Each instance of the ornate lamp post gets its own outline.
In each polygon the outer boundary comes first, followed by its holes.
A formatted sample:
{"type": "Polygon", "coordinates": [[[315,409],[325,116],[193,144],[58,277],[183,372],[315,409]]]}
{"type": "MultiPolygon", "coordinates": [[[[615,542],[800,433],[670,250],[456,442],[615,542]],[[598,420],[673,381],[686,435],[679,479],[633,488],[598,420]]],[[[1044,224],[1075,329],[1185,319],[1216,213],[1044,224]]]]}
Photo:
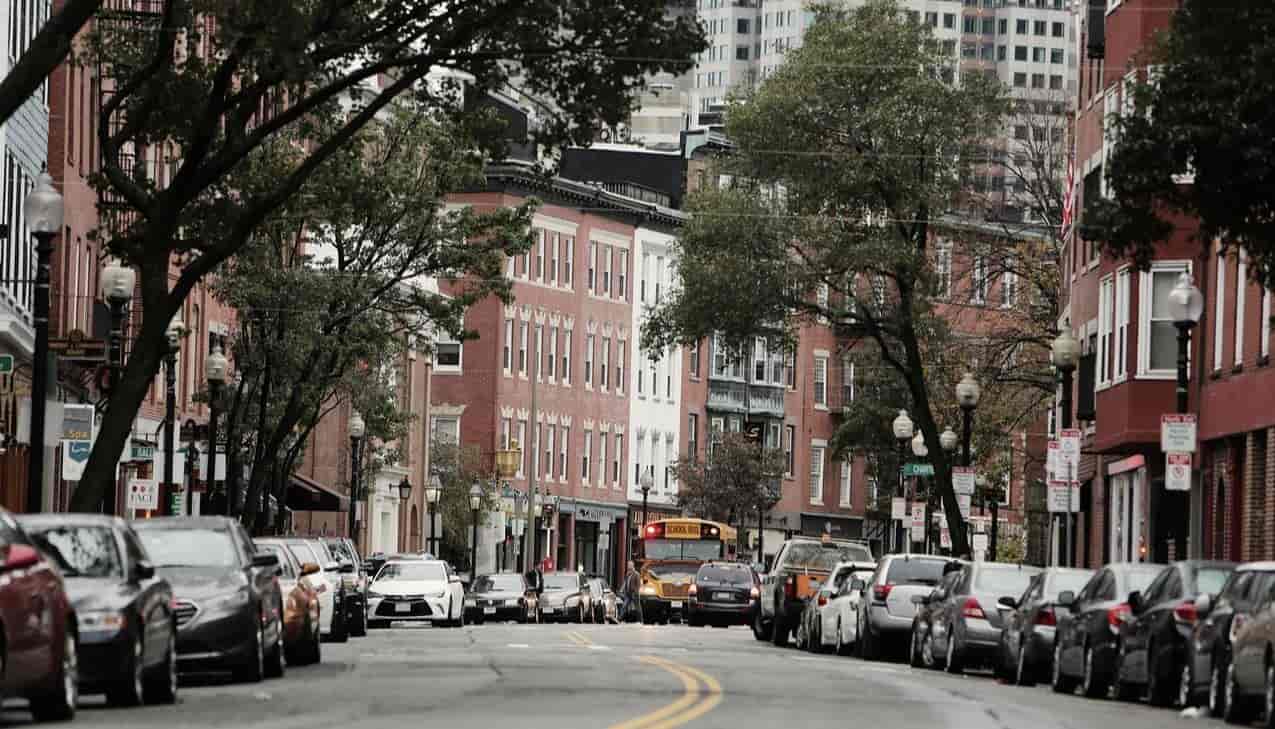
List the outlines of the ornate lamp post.
{"type": "Polygon", "coordinates": [[[1187,371],[1190,334],[1202,316],[1204,305],[1203,297],[1200,291],[1192,282],[1189,274],[1183,272],[1169,295],[1169,312],[1177,331],[1178,354],[1177,359],[1177,371],[1176,404],[1178,413],[1186,413],[1188,409],[1187,371]]]}
{"type": "Polygon", "coordinates": [[[61,232],[64,218],[64,200],[54,187],[52,177],[45,171],[40,174],[35,189],[25,198],[23,210],[28,227],[36,241],[37,259],[33,316],[35,335],[33,362],[28,479],[26,512],[35,513],[42,511],[46,410],[49,370],[49,315],[50,263],[54,238],[61,232]]]}
{"type": "Polygon", "coordinates": [[[650,472],[644,470],[639,479],[640,491],[642,495],[642,528],[644,529],[648,521],[648,497],[653,485],[653,479],[650,472]]]}
{"type": "MultiPolygon", "coordinates": [[[[205,360],[205,376],[209,389],[208,451],[206,460],[207,468],[205,477],[206,487],[210,493],[215,479],[215,465],[218,422],[218,405],[222,386],[228,378],[229,364],[227,359],[222,352],[221,345],[217,344],[205,360]]],[[[233,504],[227,506],[233,508],[233,504]]]]}
{"type": "MultiPolygon", "coordinates": [[[[914,455],[919,461],[924,461],[928,455],[928,447],[926,446],[922,432],[918,430],[915,434],[911,441],[911,448],[914,455]]],[[[910,528],[905,527],[905,551],[910,554],[913,539],[911,533],[910,528]]],[[[914,500],[919,490],[920,480],[921,476],[914,476],[913,495],[914,500]]],[[[910,504],[912,499],[908,499],[910,504]]],[[[928,520],[926,529],[928,530],[928,520]]]]}
{"type": "MultiPolygon", "coordinates": [[[[1061,396],[1061,429],[1070,429],[1072,425],[1072,376],[1079,360],[1080,344],[1072,334],[1069,325],[1065,325],[1051,345],[1051,361],[1060,374],[1062,391],[1061,396]]],[[[1067,533],[1066,548],[1062,562],[1063,566],[1070,566],[1072,562],[1071,548],[1071,513],[1064,515],[1067,533]]]]}
{"type": "Polygon", "coordinates": [[[971,461],[972,417],[981,397],[981,387],[971,374],[966,372],[956,387],[957,400],[963,414],[962,454],[963,466],[970,467],[971,461]]]}
{"type": "MultiPolygon", "coordinates": [[[[163,477],[166,490],[175,491],[173,464],[174,460],[176,419],[175,415],[176,397],[176,359],[182,338],[186,335],[186,328],[180,317],[174,316],[166,330],[167,350],[165,358],[166,368],[166,399],[164,452],[165,460],[163,477]]],[[[191,498],[187,493],[182,501],[191,498]]]]}
{"type": "MultiPolygon", "coordinates": [[[[110,328],[106,391],[110,393],[116,390],[124,359],[123,352],[123,324],[126,308],[134,294],[136,279],[135,272],[115,259],[108,259],[100,274],[100,293],[103,299],[108,305],[110,313],[110,328]]],[[[114,502],[116,491],[112,488],[106,492],[103,506],[105,513],[115,513],[116,509],[114,502]]]]}
{"type": "Polygon", "coordinates": [[[892,423],[892,430],[898,445],[899,472],[898,477],[898,495],[906,499],[906,495],[904,483],[904,463],[906,459],[905,448],[913,436],[913,423],[906,410],[901,409],[892,423]]]}
{"type": "MultiPolygon", "coordinates": [[[[949,463],[952,463],[953,457],[958,446],[960,439],[949,425],[940,435],[939,439],[941,448],[944,452],[949,463]]],[[[929,535],[929,526],[927,523],[927,535],[929,535]]]]}
{"type": "Polygon", "coordinates": [[[360,450],[361,443],[365,433],[365,423],[358,411],[353,411],[347,423],[347,430],[351,448],[351,467],[348,524],[348,533],[357,548],[358,543],[357,524],[357,504],[360,498],[359,467],[361,455],[360,450]]]}
{"type": "Polygon", "coordinates": [[[471,486],[469,494],[469,504],[471,509],[472,515],[471,572],[470,576],[471,582],[477,577],[478,518],[482,502],[483,492],[482,486],[476,483],[471,486]]]}
{"type": "Polygon", "coordinates": [[[440,478],[436,474],[431,476],[425,491],[427,506],[427,515],[430,531],[426,549],[437,559],[438,553],[436,543],[437,538],[434,518],[437,512],[437,505],[441,496],[442,487],[440,478]]]}
{"type": "Polygon", "coordinates": [[[399,552],[406,551],[407,536],[407,505],[412,493],[412,485],[405,475],[398,485],[400,501],[400,523],[399,552]]]}

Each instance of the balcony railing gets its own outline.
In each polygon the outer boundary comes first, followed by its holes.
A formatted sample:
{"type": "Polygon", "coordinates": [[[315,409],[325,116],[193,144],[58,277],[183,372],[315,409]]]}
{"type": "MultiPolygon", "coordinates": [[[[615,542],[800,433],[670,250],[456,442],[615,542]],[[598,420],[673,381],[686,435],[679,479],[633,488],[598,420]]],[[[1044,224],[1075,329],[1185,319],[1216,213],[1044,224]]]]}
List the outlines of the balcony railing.
{"type": "Polygon", "coordinates": [[[752,414],[779,417],[784,416],[784,388],[780,386],[754,384],[750,385],[744,383],[719,380],[710,380],[707,407],[712,410],[743,414],[752,414]]]}

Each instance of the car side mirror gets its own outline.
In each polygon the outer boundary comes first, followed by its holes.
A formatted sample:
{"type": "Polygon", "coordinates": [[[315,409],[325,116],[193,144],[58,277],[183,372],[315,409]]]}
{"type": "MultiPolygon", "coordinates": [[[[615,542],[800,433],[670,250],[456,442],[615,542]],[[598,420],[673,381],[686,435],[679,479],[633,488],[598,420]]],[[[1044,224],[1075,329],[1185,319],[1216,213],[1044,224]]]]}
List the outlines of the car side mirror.
{"type": "Polygon", "coordinates": [[[1068,590],[1060,592],[1055,602],[1060,607],[1070,610],[1074,605],[1076,601],[1076,597],[1073,591],[1068,590]]]}
{"type": "Polygon", "coordinates": [[[1208,593],[1200,593],[1194,600],[1194,605],[1196,612],[1199,617],[1205,617],[1211,612],[1213,605],[1213,597],[1208,593]]]}
{"type": "Polygon", "coordinates": [[[311,562],[307,562],[301,565],[301,575],[306,576],[320,572],[320,568],[318,564],[311,562]]]}
{"type": "Polygon", "coordinates": [[[1011,609],[1016,609],[1019,605],[1017,600],[1010,596],[1003,596],[998,599],[998,605],[1011,609]]]}
{"type": "Polygon", "coordinates": [[[356,567],[354,563],[349,561],[345,561],[340,563],[340,572],[346,574],[352,574],[356,572],[356,567]]]}
{"type": "Polygon", "coordinates": [[[155,575],[156,570],[153,564],[148,561],[143,560],[137,562],[133,569],[133,576],[135,580],[140,581],[152,579],[155,575]]]}
{"type": "Polygon", "coordinates": [[[1145,605],[1142,594],[1139,590],[1134,590],[1129,593],[1126,601],[1130,608],[1131,612],[1136,613],[1141,612],[1145,605]]]}
{"type": "Polygon", "coordinates": [[[258,568],[273,568],[279,566],[279,560],[277,554],[266,552],[261,552],[253,555],[251,565],[258,568]]]}

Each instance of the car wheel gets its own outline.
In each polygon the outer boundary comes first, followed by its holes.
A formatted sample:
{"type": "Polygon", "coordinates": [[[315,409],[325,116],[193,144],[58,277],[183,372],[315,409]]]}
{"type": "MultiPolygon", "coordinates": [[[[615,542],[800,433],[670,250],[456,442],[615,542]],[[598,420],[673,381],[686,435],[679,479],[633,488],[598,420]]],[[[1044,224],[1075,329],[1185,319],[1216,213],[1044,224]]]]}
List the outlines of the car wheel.
{"type": "Polygon", "coordinates": [[[778,647],[784,647],[788,645],[792,627],[787,624],[779,614],[777,610],[772,622],[771,639],[772,644],[778,647]]]}
{"type": "Polygon", "coordinates": [[[1225,683],[1225,706],[1223,712],[1223,718],[1226,722],[1234,724],[1248,724],[1251,717],[1249,702],[1244,699],[1238,690],[1235,666],[1232,662],[1227,664],[1225,683]]]}
{"type": "Polygon", "coordinates": [[[30,711],[37,722],[66,721],[74,718],[78,697],[78,685],[77,640],[69,618],[64,628],[65,634],[58,667],[54,674],[52,683],[45,693],[30,697],[30,711]]]}
{"type": "Polygon", "coordinates": [[[348,619],[343,608],[344,599],[338,596],[338,599],[334,605],[334,609],[329,637],[330,642],[342,643],[347,642],[349,638],[350,627],[348,624],[348,619]]]}
{"type": "Polygon", "coordinates": [[[1208,699],[1208,705],[1210,716],[1221,717],[1225,712],[1225,681],[1226,671],[1224,662],[1214,658],[1210,672],[1208,699]]]}
{"type": "Polygon", "coordinates": [[[236,674],[237,679],[244,682],[259,682],[263,679],[265,670],[264,639],[263,631],[259,622],[254,637],[254,644],[252,653],[244,664],[240,666],[236,674]]]}
{"type": "Polygon", "coordinates": [[[145,688],[145,702],[152,704],[170,704],[176,701],[178,686],[178,671],[175,630],[169,636],[163,662],[156,668],[148,679],[145,688]]]}
{"type": "Polygon", "coordinates": [[[1083,659],[1082,690],[1085,696],[1092,698],[1106,697],[1110,687],[1097,675],[1097,669],[1094,665],[1094,650],[1087,645],[1084,650],[1083,659]]]}
{"type": "Polygon", "coordinates": [[[264,667],[264,675],[268,678],[274,678],[283,677],[285,670],[285,663],[283,653],[283,627],[281,623],[278,627],[278,633],[275,644],[265,658],[264,667]]]}
{"type": "Polygon", "coordinates": [[[1063,647],[1060,641],[1055,646],[1052,664],[1051,679],[1051,686],[1054,692],[1066,694],[1070,694],[1074,693],[1075,687],[1075,680],[1066,675],[1063,664],[1063,647]]]}
{"type": "Polygon", "coordinates": [[[1264,713],[1262,725],[1267,729],[1275,729],[1275,665],[1267,665],[1265,673],[1265,678],[1263,695],[1264,713]]]}
{"type": "Polygon", "coordinates": [[[141,636],[136,634],[131,642],[131,651],[125,671],[126,675],[115,682],[107,689],[107,699],[110,704],[117,706],[136,706],[142,703],[144,699],[145,669],[144,648],[141,636]]]}
{"type": "Polygon", "coordinates": [[[369,630],[379,629],[384,628],[388,626],[388,621],[378,620],[368,620],[368,626],[369,630]]]}
{"type": "Polygon", "coordinates": [[[369,623],[367,616],[366,604],[364,603],[358,611],[358,615],[351,630],[351,634],[356,637],[366,637],[369,623]]]}
{"type": "Polygon", "coordinates": [[[1029,687],[1035,685],[1035,677],[1030,666],[1027,663],[1027,645],[1020,645],[1017,655],[1015,674],[1015,682],[1020,686],[1029,687]]]}
{"type": "Polygon", "coordinates": [[[871,661],[877,660],[879,651],[874,637],[872,632],[871,623],[860,625],[861,631],[857,643],[859,647],[860,658],[871,661]]]}
{"type": "Polygon", "coordinates": [[[948,673],[957,674],[962,674],[964,666],[962,656],[957,648],[955,632],[949,628],[947,644],[946,658],[945,659],[946,664],[945,668],[948,673]]]}
{"type": "Polygon", "coordinates": [[[770,630],[773,629],[773,625],[769,625],[764,622],[760,607],[754,611],[754,615],[752,623],[752,631],[756,640],[761,641],[766,641],[770,640],[770,630]]]}
{"type": "Polygon", "coordinates": [[[1179,672],[1178,691],[1176,702],[1179,707],[1183,708],[1187,708],[1195,706],[1194,695],[1194,678],[1192,670],[1190,658],[1188,656],[1179,672]]]}

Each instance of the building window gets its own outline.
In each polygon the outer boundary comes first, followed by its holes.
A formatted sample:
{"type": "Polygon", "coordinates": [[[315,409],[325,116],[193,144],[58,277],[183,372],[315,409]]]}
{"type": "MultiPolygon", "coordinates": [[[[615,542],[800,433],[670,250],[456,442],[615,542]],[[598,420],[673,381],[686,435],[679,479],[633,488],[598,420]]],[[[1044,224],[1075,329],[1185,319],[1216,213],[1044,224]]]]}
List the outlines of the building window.
{"type": "Polygon", "coordinates": [[[687,426],[688,430],[688,456],[691,462],[695,462],[698,457],[698,414],[691,412],[688,416],[688,422],[687,426]]]}
{"type": "Polygon", "coordinates": [[[512,370],[513,334],[513,319],[507,318],[504,322],[503,356],[502,360],[504,373],[509,374],[512,370]]]}
{"type": "Polygon", "coordinates": [[[1120,382],[1127,379],[1128,367],[1128,347],[1129,337],[1131,269],[1126,268],[1119,271],[1116,276],[1115,295],[1115,333],[1113,377],[1113,382],[1120,382]]]}
{"type": "Polygon", "coordinates": [[[787,376],[787,385],[789,389],[796,389],[796,358],[794,349],[788,349],[785,354],[785,369],[787,376]]]}
{"type": "Polygon", "coordinates": [[[1138,376],[1152,379],[1176,379],[1176,327],[1168,310],[1168,297],[1181,273],[1189,271],[1189,263],[1182,261],[1156,261],[1151,264],[1151,269],[1141,273],[1139,287],[1139,361],[1138,376]]]}
{"type": "Polygon", "coordinates": [[[654,297],[656,306],[660,304],[662,300],[662,291],[661,287],[664,276],[664,258],[661,256],[657,256],[656,261],[654,297]]]}
{"type": "Polygon", "coordinates": [[[998,20],[998,32],[1000,35],[1004,35],[1008,34],[1008,19],[1002,19],[998,20]]]}
{"type": "Polygon", "coordinates": [[[529,450],[526,438],[528,423],[526,419],[518,421],[518,440],[520,452],[520,458],[517,469],[516,478],[523,478],[525,474],[525,466],[529,450]]]}
{"type": "Polygon", "coordinates": [[[840,475],[839,506],[843,508],[850,508],[852,505],[852,462],[848,459],[840,461],[840,475]]]}
{"type": "Polygon", "coordinates": [[[554,425],[548,425],[546,428],[547,439],[544,446],[545,478],[549,479],[553,478],[555,455],[555,433],[556,429],[554,425]]]}
{"type": "Polygon", "coordinates": [[[563,346],[561,362],[561,381],[563,385],[570,385],[571,377],[571,368],[570,370],[571,356],[572,332],[568,330],[563,332],[563,346]]]}
{"type": "Polygon", "coordinates": [[[1029,50],[1027,46],[1015,46],[1014,57],[1016,61],[1022,61],[1024,62],[1028,60],[1028,56],[1029,50]]]}
{"type": "Polygon", "coordinates": [[[647,303],[647,280],[649,275],[650,261],[650,257],[648,253],[643,253],[641,265],[640,288],[640,302],[644,304],[647,303]]]}
{"type": "Polygon", "coordinates": [[[625,373],[626,351],[626,343],[620,340],[617,344],[615,384],[616,393],[623,394],[626,388],[625,373]]]}
{"type": "Polygon", "coordinates": [[[828,357],[826,356],[816,356],[814,360],[813,392],[814,398],[814,403],[817,408],[827,408],[827,373],[828,357]]]}
{"type": "Polygon", "coordinates": [[[1236,367],[1242,366],[1244,355],[1245,317],[1246,292],[1248,287],[1246,267],[1247,266],[1246,253],[1243,248],[1239,248],[1237,255],[1237,269],[1235,301],[1234,342],[1234,363],[1236,367]]]}
{"type": "Polygon", "coordinates": [[[795,436],[796,430],[794,425],[784,425],[784,441],[783,446],[785,455],[786,475],[792,478],[795,474],[795,436]]]}
{"type": "Polygon", "coordinates": [[[602,294],[607,297],[611,297],[611,282],[614,253],[613,247],[608,245],[602,248],[603,271],[602,278],[602,294]]]}
{"type": "Polygon", "coordinates": [[[809,489],[810,497],[810,503],[817,505],[823,503],[823,488],[825,447],[821,445],[812,445],[811,450],[810,479],[809,489]]]}
{"type": "Polygon", "coordinates": [[[604,432],[599,434],[599,448],[597,461],[599,466],[599,477],[597,482],[600,487],[605,487],[607,464],[607,434],[604,432]]]}
{"type": "MultiPolygon", "coordinates": [[[[1023,72],[1015,72],[1013,75],[1013,86],[1016,88],[1027,88],[1027,74],[1023,72]]],[[[1017,128],[1016,131],[1016,137],[1020,139],[1027,139],[1026,132],[1026,126],[1022,126],[1023,132],[1021,137],[1017,137],[1017,128]]]]}
{"type": "Polygon", "coordinates": [[[651,359],[653,360],[648,360],[650,384],[652,397],[659,397],[659,382],[657,370],[657,360],[651,359]]]}
{"type": "Polygon", "coordinates": [[[1056,65],[1062,65],[1065,61],[1065,53],[1064,49],[1056,48],[1050,50],[1050,63],[1056,65]]]}
{"type": "Polygon", "coordinates": [[[628,263],[628,250],[620,250],[619,254],[617,276],[617,295],[622,300],[628,300],[627,287],[628,279],[627,275],[628,263]]]}
{"type": "Polygon", "coordinates": [[[987,300],[988,278],[987,264],[985,258],[981,256],[976,256],[973,261],[973,266],[971,288],[971,302],[980,305],[984,304],[987,300]]]}
{"type": "Polygon", "coordinates": [[[1016,19],[1015,29],[1017,34],[1022,34],[1024,35],[1028,33],[1028,20],[1024,19],[1016,19]]]}
{"type": "Polygon", "coordinates": [[[1212,346],[1213,350],[1212,364],[1214,371],[1221,371],[1223,360],[1224,328],[1221,324],[1224,316],[1227,260],[1225,249],[1219,248],[1219,254],[1216,259],[1216,282],[1214,294],[1215,302],[1215,307],[1212,325],[1214,334],[1212,346]]]}
{"type": "Polygon", "coordinates": [[[540,456],[539,449],[544,441],[544,435],[543,431],[544,427],[544,423],[538,423],[534,425],[534,442],[531,448],[532,453],[531,472],[533,476],[539,473],[540,461],[540,456]]]}
{"type": "Polygon", "coordinates": [[[635,473],[634,484],[639,484],[642,471],[642,454],[646,446],[645,436],[643,433],[639,433],[636,440],[634,456],[635,473]]]}
{"type": "Polygon", "coordinates": [[[1264,361],[1268,359],[1270,354],[1271,318],[1271,291],[1263,285],[1262,289],[1259,355],[1264,361]]]}
{"type": "Polygon", "coordinates": [[[698,379],[700,372],[700,344],[698,340],[690,346],[690,374],[693,379],[698,379]]]}
{"type": "MultiPolygon", "coordinates": [[[[614,437],[615,441],[614,445],[612,461],[612,481],[614,486],[618,487],[621,480],[621,462],[623,451],[623,434],[616,434],[614,437]]],[[[666,481],[666,489],[667,487],[667,479],[666,481]]]]}
{"type": "Polygon", "coordinates": [[[1006,270],[1002,273],[1000,281],[1001,304],[1003,308],[1011,308],[1016,305],[1018,286],[1018,274],[1016,268],[1016,260],[1011,258],[1006,261],[1005,266],[1006,270]]]}
{"type": "MultiPolygon", "coordinates": [[[[1052,90],[1062,90],[1063,86],[1063,76],[1058,74],[1051,74],[1049,78],[1049,88],[1052,90]]],[[[1056,129],[1059,133],[1063,130],[1056,129]]]]}
{"type": "Polygon", "coordinates": [[[535,331],[534,337],[535,341],[535,351],[537,358],[535,374],[537,381],[542,381],[544,373],[543,362],[545,351],[543,340],[544,336],[544,327],[539,325],[534,327],[535,331]]]}
{"type": "Polygon", "coordinates": [[[592,387],[593,377],[594,335],[588,334],[586,337],[586,348],[584,362],[584,383],[586,387],[592,387]]]}
{"type": "Polygon", "coordinates": [[[1008,46],[1004,45],[999,45],[997,48],[997,61],[1006,61],[1008,52],[1008,46]]]}
{"type": "Polygon", "coordinates": [[[760,337],[755,338],[753,350],[753,382],[763,383],[767,380],[766,373],[767,360],[766,359],[766,339],[760,337]]]}
{"type": "Polygon", "coordinates": [[[956,26],[956,15],[952,13],[944,13],[943,18],[943,27],[947,29],[954,29],[956,26]]]}
{"type": "Polygon", "coordinates": [[[935,264],[937,296],[943,300],[951,296],[951,280],[952,252],[950,243],[942,242],[937,247],[935,264]]]}
{"type": "Polygon", "coordinates": [[[559,447],[558,470],[559,478],[565,481],[568,474],[568,448],[570,440],[570,428],[567,426],[560,426],[559,439],[559,447]]]}
{"type": "Polygon", "coordinates": [[[520,335],[519,358],[518,365],[519,373],[525,376],[527,372],[528,344],[528,338],[529,334],[528,329],[529,323],[524,321],[520,323],[520,335]]]}
{"type": "Polygon", "coordinates": [[[588,263],[587,286],[589,293],[595,292],[596,280],[596,273],[598,254],[598,244],[590,240],[589,247],[589,258],[588,263]]]}
{"type": "Polygon", "coordinates": [[[1064,38],[1066,34],[1065,31],[1065,24],[1062,22],[1052,22],[1052,36],[1058,38],[1064,38]]]}
{"type": "Polygon", "coordinates": [[[1032,47],[1032,61],[1036,63],[1044,63],[1046,59],[1046,49],[1042,47],[1032,47]]]}
{"type": "Polygon", "coordinates": [[[581,468],[581,479],[583,485],[588,486],[591,479],[590,461],[592,452],[592,431],[586,429],[583,434],[583,440],[581,468]]]}
{"type": "Polygon", "coordinates": [[[1098,335],[1096,387],[1104,387],[1111,383],[1111,364],[1110,360],[1112,353],[1114,294],[1114,278],[1109,275],[1100,280],[1099,290],[1098,313],[1098,335]]]}
{"type": "Polygon", "coordinates": [[[640,356],[636,369],[637,380],[636,385],[636,392],[640,397],[644,397],[645,383],[645,371],[641,365],[641,359],[640,356]]]}
{"type": "Polygon", "coordinates": [[[439,330],[434,345],[434,352],[433,365],[435,373],[458,373],[462,371],[462,344],[444,330],[439,330]]]}
{"type": "Polygon", "coordinates": [[[553,382],[556,376],[557,364],[558,328],[554,326],[549,329],[548,353],[546,359],[549,382],[553,382]]]}
{"type": "MultiPolygon", "coordinates": [[[[1031,76],[1031,89],[1045,89],[1045,74],[1039,73],[1033,73],[1031,76]]],[[[1037,139],[1042,139],[1041,135],[1037,135],[1037,139]]]]}
{"type": "Polygon", "coordinates": [[[547,277],[550,284],[555,283],[557,278],[559,269],[559,253],[560,237],[559,233],[555,232],[549,235],[549,249],[550,263],[547,270],[547,277]]]}
{"type": "Polygon", "coordinates": [[[547,241],[547,232],[539,229],[537,237],[534,278],[542,282],[544,281],[545,275],[544,265],[547,241]]]}
{"type": "Polygon", "coordinates": [[[562,260],[563,269],[560,281],[563,285],[570,287],[572,283],[574,264],[573,266],[575,247],[575,237],[569,236],[563,236],[564,253],[562,260]]]}
{"type": "Polygon", "coordinates": [[[1045,21],[1033,21],[1033,34],[1036,36],[1046,36],[1048,29],[1048,23],[1045,21]]]}
{"type": "Polygon", "coordinates": [[[431,432],[432,438],[438,442],[447,444],[456,445],[460,443],[460,426],[459,417],[455,416],[434,416],[431,420],[431,432]]]}
{"type": "Polygon", "coordinates": [[[600,388],[604,391],[608,389],[610,382],[610,356],[611,342],[610,338],[603,337],[601,341],[602,345],[601,355],[600,382],[600,388]]]}

